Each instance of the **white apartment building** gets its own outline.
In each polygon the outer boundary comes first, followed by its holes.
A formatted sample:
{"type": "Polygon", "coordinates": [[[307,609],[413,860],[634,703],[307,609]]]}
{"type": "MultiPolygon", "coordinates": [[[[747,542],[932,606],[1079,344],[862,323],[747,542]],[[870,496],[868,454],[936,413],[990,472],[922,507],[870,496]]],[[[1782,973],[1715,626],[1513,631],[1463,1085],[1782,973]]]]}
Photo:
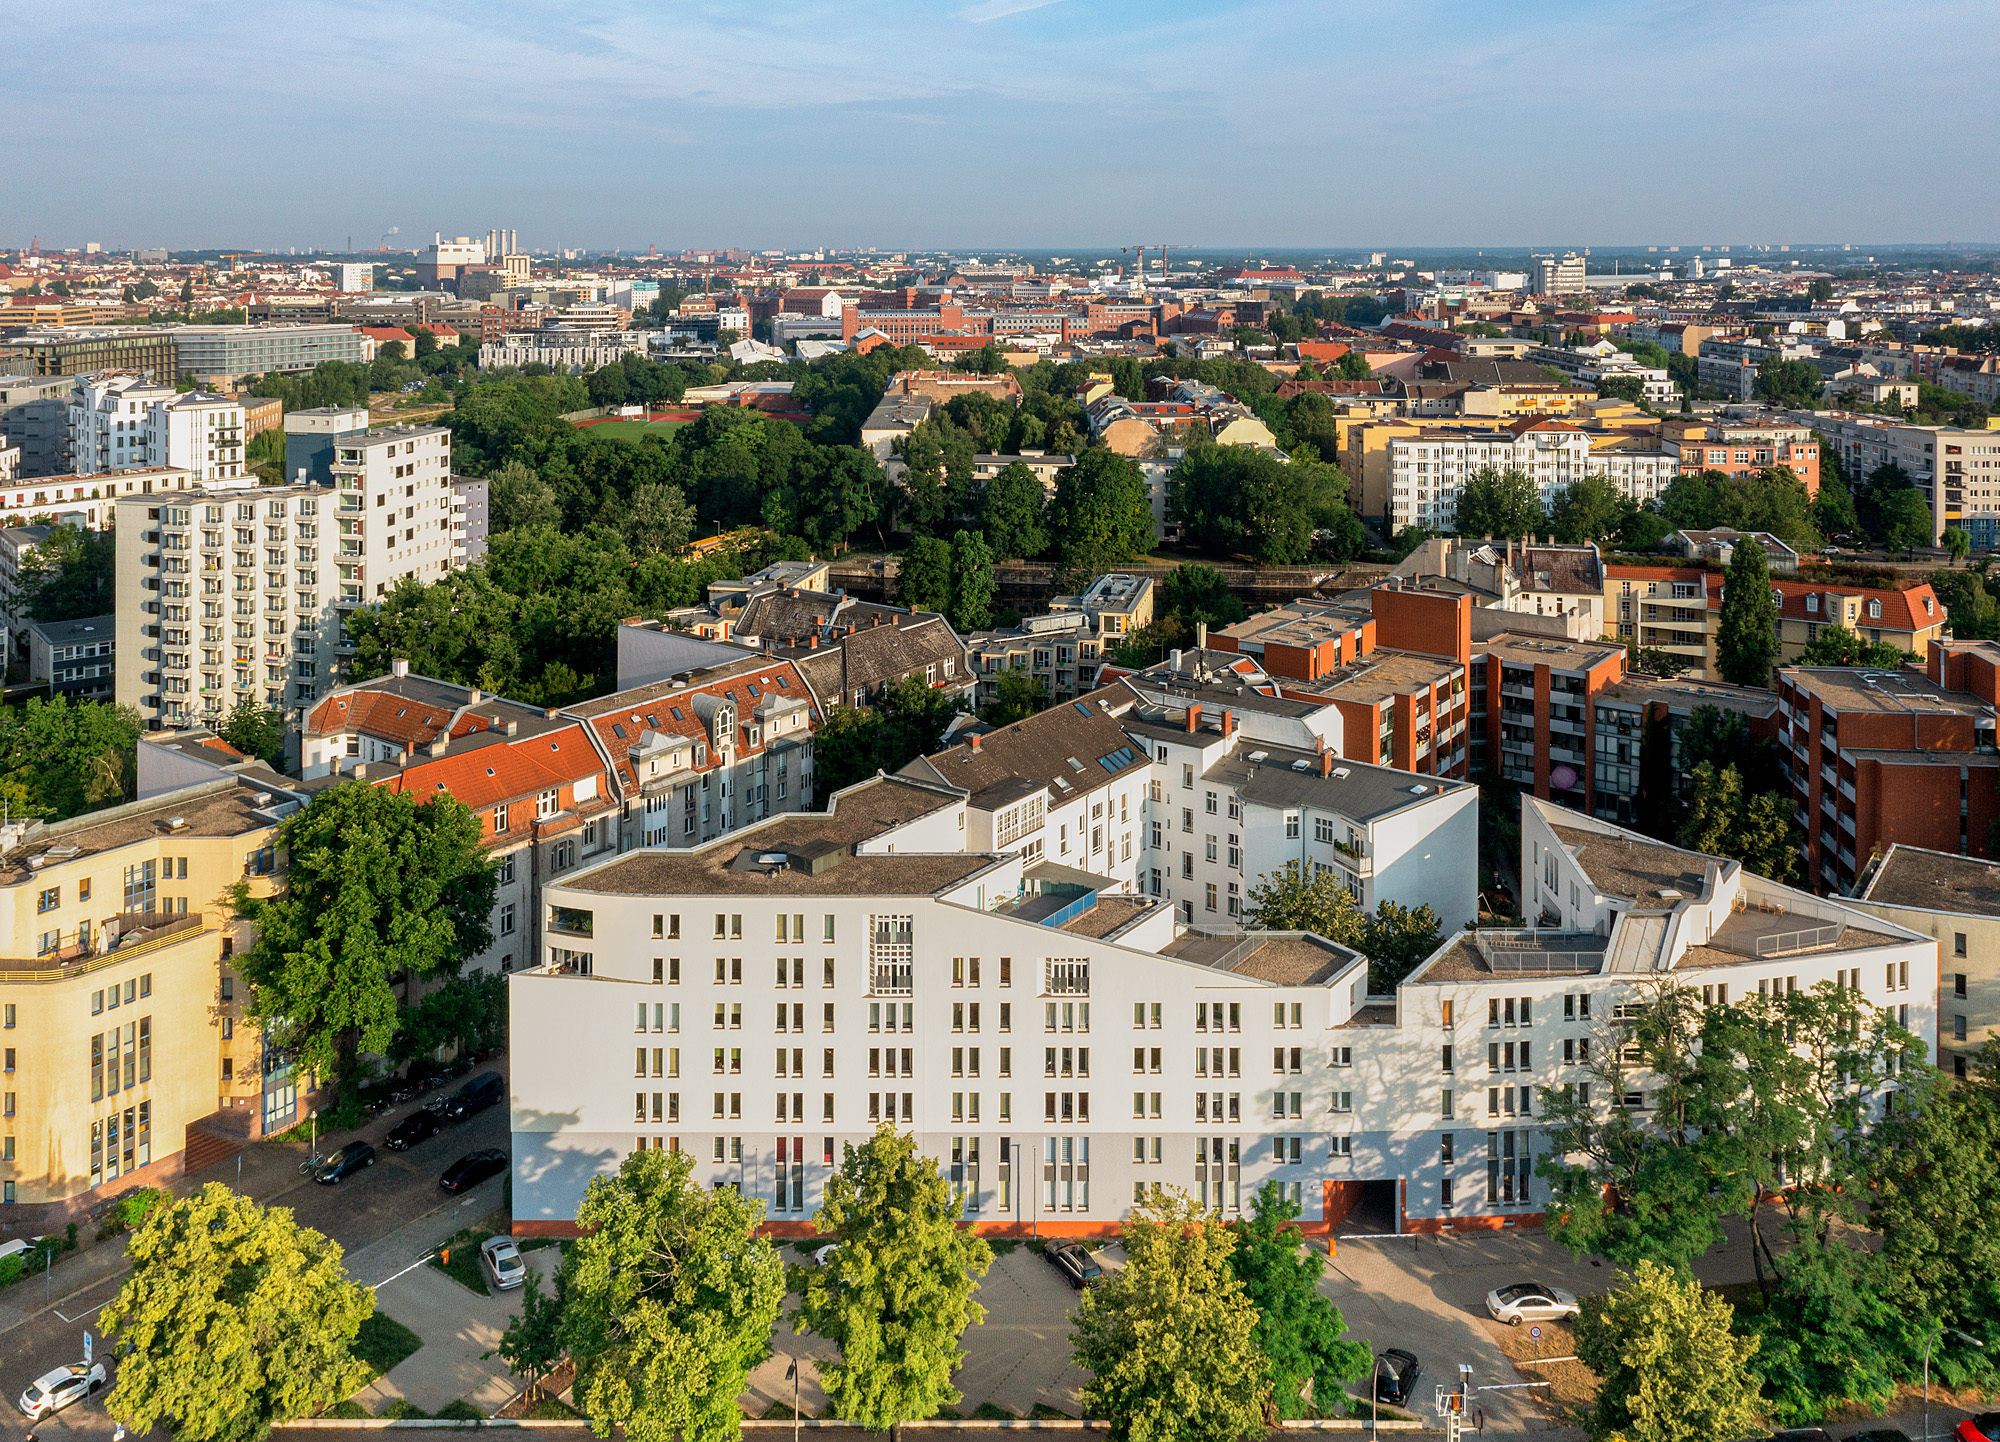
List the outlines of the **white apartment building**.
{"type": "Polygon", "coordinates": [[[1392,437],[1386,445],[1390,478],[1389,525],[1392,532],[1413,524],[1444,531],[1456,530],[1456,506],[1466,480],[1483,468],[1520,469],[1534,481],[1540,502],[1545,510],[1557,491],[1594,470],[1590,438],[1583,430],[1563,422],[1538,419],[1487,430],[1424,427],[1417,435],[1392,437]]]}
{"type": "Polygon", "coordinates": [[[0,484],[10,483],[20,474],[22,449],[18,444],[10,444],[8,438],[4,433],[0,433],[0,484]]]}
{"type": "Polygon", "coordinates": [[[121,658],[117,701],[137,708],[153,729],[217,723],[244,696],[283,710],[295,724],[338,675],[349,648],[345,615],[377,600],[403,578],[432,582],[458,563],[463,543],[453,526],[456,495],[450,483],[449,434],[441,428],[398,428],[339,438],[332,467],[336,486],[292,485],[254,490],[210,487],[181,494],[120,496],[117,500],[116,638],[121,658]]]}
{"type": "Polygon", "coordinates": [[[1616,378],[1636,378],[1641,382],[1643,403],[1656,409],[1678,404],[1678,391],[1666,370],[1642,365],[1606,339],[1587,347],[1535,346],[1528,351],[1526,359],[1543,366],[1556,369],[1588,385],[1600,388],[1606,380],[1616,378]]]}
{"type": "MultiPolygon", "coordinates": [[[[1717,1000],[1832,983],[1859,991],[1922,1035],[1933,1022],[1937,946],[1928,936],[1744,874],[1738,863],[1679,850],[1526,798],[1521,861],[1562,930],[1456,933],[1389,996],[1368,995],[1366,957],[1310,935],[1188,929],[1165,902],[1104,888],[1068,898],[1039,889],[1047,872],[1019,848],[973,851],[966,792],[898,777],[849,788],[826,814],[780,818],[700,849],[640,851],[581,870],[545,888],[546,938],[538,969],[511,976],[515,1231],[569,1233],[586,1184],[644,1146],[691,1153],[699,1182],[736,1186],[768,1203],[775,1230],[804,1231],[842,1149],[887,1124],[912,1133],[946,1176],[967,1219],[993,1232],[1107,1233],[1155,1186],[1180,1185],[1231,1217],[1270,1179],[1299,1201],[1307,1230],[1434,1231],[1538,1222],[1547,1196],[1533,1165],[1545,1148],[1542,1088],[1580,1087],[1598,1108],[1646,1106],[1650,1079],[1620,1068],[1620,1022],[1669,985],[1717,1000]]],[[[1469,847],[1435,863],[1472,872],[1469,847]]]]}
{"type": "Polygon", "coordinates": [[[482,369],[522,366],[537,362],[563,372],[573,369],[588,370],[619,363],[626,354],[645,354],[645,336],[625,330],[588,331],[571,328],[558,332],[514,332],[501,341],[481,344],[478,363],[482,369]]]}
{"type": "Polygon", "coordinates": [[[35,476],[0,483],[0,527],[11,528],[35,525],[76,524],[91,529],[103,529],[113,524],[113,503],[120,494],[149,495],[167,491],[186,490],[197,483],[191,472],[183,468],[160,466],[119,472],[115,478],[104,474],[35,476]]]}
{"type": "Polygon", "coordinates": [[[2000,539],[2000,432],[1911,424],[1873,415],[1836,411],[1785,411],[1781,416],[1792,424],[1811,427],[1840,458],[1846,474],[1858,484],[1884,463],[1898,464],[1932,504],[1934,535],[1940,537],[1947,526],[1960,524],[1971,533],[1975,546],[1992,546],[2000,539]]]}
{"type": "Polygon", "coordinates": [[[113,372],[82,379],[69,405],[69,440],[71,465],[80,476],[164,466],[185,471],[200,484],[256,483],[244,464],[243,405],[226,397],[200,391],[179,393],[170,386],[156,385],[137,372],[113,372]]]}

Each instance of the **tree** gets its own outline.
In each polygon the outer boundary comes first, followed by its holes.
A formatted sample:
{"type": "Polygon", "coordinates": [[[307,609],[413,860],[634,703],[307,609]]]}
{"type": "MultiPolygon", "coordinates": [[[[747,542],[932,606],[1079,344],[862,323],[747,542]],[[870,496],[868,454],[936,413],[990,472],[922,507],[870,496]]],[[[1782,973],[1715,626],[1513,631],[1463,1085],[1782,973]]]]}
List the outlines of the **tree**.
{"type": "Polygon", "coordinates": [[[1908,654],[1890,642],[1868,643],[1843,626],[1835,625],[1827,628],[1804,648],[1799,664],[1809,666],[1899,668],[1910,658],[1908,654]]]}
{"type": "Polygon", "coordinates": [[[792,1284],[802,1297],[794,1328],[824,1337],[841,1349],[841,1361],[823,1371],[823,1385],[837,1415],[872,1431],[883,1431],[898,1423],[929,1418],[961,1397],[950,1381],[963,1358],[958,1341],[966,1327],[982,1321],[986,1311],[971,1298],[994,1255],[986,1242],[958,1225],[964,1208],[935,1163],[918,1150],[915,1138],[884,1126],[862,1145],[845,1145],[841,1167],[827,1182],[816,1228],[839,1244],[825,1266],[793,1269],[792,1284]]]}
{"type": "Polygon", "coordinates": [[[1204,549],[1226,555],[1246,554],[1260,564],[1296,564],[1311,555],[1322,538],[1334,539],[1348,553],[1359,546],[1350,536],[1347,478],[1302,447],[1289,463],[1251,446],[1222,446],[1200,440],[1189,446],[1169,482],[1166,513],[1184,524],[1189,538],[1204,549]]]}
{"type": "Polygon", "coordinates": [[[901,558],[897,582],[897,596],[900,604],[914,610],[944,613],[950,609],[952,582],[951,546],[945,541],[934,537],[920,536],[912,542],[901,558]]]}
{"type": "Polygon", "coordinates": [[[1295,859],[1277,871],[1265,874],[1247,890],[1247,916],[1260,928],[1277,931],[1306,931],[1346,945],[1359,945],[1366,919],[1355,899],[1331,869],[1310,873],[1295,859]]]}
{"type": "Polygon", "coordinates": [[[1238,1236],[1213,1213],[1178,1189],[1159,1191],[1128,1214],[1122,1236],[1128,1263],[1087,1288],[1074,1313],[1071,1337],[1076,1363],[1091,1375],[1082,1392],[1086,1415],[1105,1418],[1118,1442],[1230,1442],[1266,1434],[1265,1404],[1270,1391],[1270,1366],[1257,1342],[1258,1312],[1230,1264],[1238,1236]]]}
{"type": "Polygon", "coordinates": [[[740,1435],[739,1401],[749,1370],[766,1357],[785,1291],[783,1265],[770,1239],[756,1235],[763,1205],[731,1187],[708,1188],[693,1181],[691,1153],[648,1149],[627,1154],[615,1176],[592,1178],[577,1215],[581,1234],[563,1263],[561,1339],[578,1368],[573,1396],[601,1436],[622,1423],[632,1433],[707,1442],[740,1435]]]}
{"type": "Polygon", "coordinates": [[[387,1052],[398,1023],[397,998],[390,982],[399,973],[422,979],[453,975],[465,959],[488,948],[496,879],[483,848],[479,819],[448,793],[422,801],[369,784],[332,787],[280,823],[276,845],[291,856],[288,886],[270,899],[252,900],[239,887],[237,912],[258,925],[257,939],[236,964],[251,986],[250,1012],[263,1024],[269,1044],[295,1053],[300,1067],[343,1079],[353,1073],[360,1052],[387,1052]]]}
{"type": "Polygon", "coordinates": [[[132,1272],[101,1317],[102,1330],[125,1352],[105,1410],[141,1436],[163,1422],[184,1442],[251,1442],[267,1435],[272,1427],[316,1412],[347,1396],[368,1379],[367,1368],[351,1354],[360,1326],[375,1310],[373,1292],[348,1280],[338,1244],[296,1223],[290,1208],[265,1208],[213,1181],[195,1195],[154,1209],[128,1240],[132,1272]]]}
{"type": "Polygon", "coordinates": [[[1697,1282],[1650,1261],[1640,1261],[1623,1285],[1604,1296],[1584,1298],[1576,1329],[1576,1355],[1603,1378],[1586,1427],[1595,1442],[1621,1437],[1626,1442],[1705,1442],[1750,1434],[1759,1415],[1758,1386],[1751,1364],[1759,1341],[1732,1334],[1733,1307],[1697,1282]]]}
{"type": "Polygon", "coordinates": [[[1778,611],[1762,547],[1747,544],[1734,547],[1725,583],[1717,642],[1718,667],[1724,680],[1741,685],[1768,687],[1772,668],[1779,656],[1778,611]]]}
{"type": "Polygon", "coordinates": [[[1693,662],[1688,658],[1662,648],[1641,646],[1635,641],[1628,641],[1626,667],[1629,672],[1671,679],[1692,666],[1693,662]]]}
{"type": "Polygon", "coordinates": [[[43,541],[26,549],[19,577],[19,589],[25,611],[35,619],[46,622],[80,620],[109,614],[113,611],[115,536],[110,530],[94,532],[69,523],[55,527],[43,541]]]}
{"type": "Polygon", "coordinates": [[[1226,579],[1218,569],[1198,563],[1188,563],[1174,568],[1158,583],[1155,607],[1163,614],[1174,617],[1189,631],[1197,622],[1215,628],[1231,625],[1248,618],[1247,608],[1229,589],[1226,579]]]}
{"type": "Polygon", "coordinates": [[[136,746],[141,724],[136,710],[101,702],[75,702],[61,695],[51,698],[31,697],[21,709],[0,709],[0,787],[18,815],[33,815],[58,821],[130,799],[136,776],[136,746]]]}
{"type": "Polygon", "coordinates": [[[1950,555],[1953,561],[1961,563],[1967,559],[1972,548],[1972,539],[1970,533],[1961,526],[1954,525],[1946,527],[1942,534],[1941,543],[1950,555]]]}
{"type": "Polygon", "coordinates": [[[1935,536],[1932,508],[1921,493],[1912,487],[1892,491],[1882,499],[1879,508],[1881,535],[1884,545],[1890,549],[1910,550],[1931,545],[1935,536]]]}
{"type": "Polygon", "coordinates": [[[521,1296],[522,1311],[511,1316],[498,1344],[482,1358],[501,1357],[513,1374],[527,1381],[531,1401],[539,1397],[539,1381],[563,1360],[564,1281],[559,1271],[553,1293],[543,1289],[540,1274],[530,1266],[521,1296]]]}
{"type": "MultiPolygon", "coordinates": [[[[1850,535],[1861,528],[1853,497],[1847,487],[1837,476],[1830,475],[1823,463],[1818,491],[1813,503],[1812,516],[1814,526],[1825,537],[1840,537],[1850,535]]],[[[1822,441],[1822,457],[1828,453],[1822,441]]]]}
{"type": "Polygon", "coordinates": [[[686,547],[696,524],[695,513],[678,486],[667,484],[644,485],[634,491],[624,525],[624,535],[632,555],[639,559],[654,555],[678,556],[686,547]]]}
{"type": "Polygon", "coordinates": [[[1549,509],[1549,520],[1556,539],[1564,544],[1574,545],[1602,539],[1617,531],[1632,504],[1607,477],[1597,474],[1588,474],[1554,492],[1549,509]]]}
{"type": "Polygon", "coordinates": [[[1761,362],[1756,369],[1755,390],[1757,397],[1775,406],[1809,410],[1818,404],[1825,392],[1826,382],[1821,372],[1809,361],[1801,359],[1789,360],[1772,357],[1761,362]]]}
{"type": "Polygon", "coordinates": [[[1661,840],[1668,840],[1678,833],[1681,811],[1675,765],[1673,729],[1670,710],[1666,705],[1648,703],[1642,723],[1639,759],[1639,783],[1635,803],[1635,824],[1640,831],[1661,840]]]}
{"type": "Polygon", "coordinates": [[[1749,872],[1779,882],[1792,882],[1798,869],[1798,842],[1791,817],[1789,798],[1772,790],[1746,795],[1741,775],[1735,765],[1719,769],[1704,760],[1693,767],[1693,791],[1680,834],[1680,845],[1708,854],[1740,860],[1749,872]]]}
{"type": "Polygon", "coordinates": [[[1269,1367],[1273,1402],[1281,1419],[1295,1419],[1311,1415],[1303,1393],[1308,1385],[1321,1403],[1336,1391],[1334,1386],[1366,1375],[1373,1359],[1366,1343],[1343,1340],[1345,1324],[1340,1312],[1317,1288],[1325,1266],[1322,1254],[1306,1246],[1290,1225],[1301,1214],[1298,1205],[1285,1199],[1280,1183],[1270,1180],[1256,1193],[1251,1216],[1230,1225],[1238,1238],[1228,1263],[1258,1315],[1253,1338],[1269,1367]]]}
{"type": "Polygon", "coordinates": [[[1006,726],[1044,709],[1050,701],[1042,678],[1025,671],[1009,669],[1000,672],[996,682],[996,697],[983,709],[982,718],[991,726],[1006,726]]]}
{"type": "Polygon", "coordinates": [[[1370,994],[1390,995],[1409,973],[1436,951],[1442,935],[1438,916],[1427,903],[1412,909],[1386,897],[1378,903],[1376,915],[1367,919],[1359,946],[1370,957],[1370,994]]]}
{"type": "Polygon", "coordinates": [[[1032,559],[1048,549],[1049,539],[1044,517],[1048,494],[1039,478],[1024,462],[1008,462],[987,484],[978,504],[979,517],[995,557],[1032,559]]]}
{"type": "Polygon", "coordinates": [[[562,518],[561,507],[554,490],[531,466],[519,461],[510,461],[495,472],[489,479],[489,509],[491,528],[494,532],[540,525],[560,525],[562,518]]]}
{"type": "Polygon", "coordinates": [[[1098,572],[1149,552],[1155,535],[1149,490],[1145,478],[1134,461],[1102,448],[1093,448],[1080,455],[1076,463],[1059,471],[1056,490],[1048,509],[1048,524],[1058,556],[1064,568],[1098,572]]]}
{"type": "Polygon", "coordinates": [[[1490,466],[1478,468],[1463,484],[1456,506],[1456,529],[1461,536],[1521,537],[1538,531],[1543,513],[1533,480],[1515,467],[1502,471],[1490,466]]]}
{"type": "Polygon", "coordinates": [[[1350,350],[1340,356],[1336,370],[1337,378],[1351,380],[1367,380],[1372,378],[1373,372],[1365,355],[1358,351],[1350,350]]]}
{"type": "Polygon", "coordinates": [[[885,696],[871,709],[864,710],[835,705],[815,737],[815,791],[821,804],[837,790],[872,777],[879,770],[893,774],[918,757],[936,751],[958,708],[954,698],[914,675],[893,683],[885,696]]]}
{"type": "Polygon", "coordinates": [[[229,713],[218,731],[219,738],[246,755],[276,766],[283,757],[286,743],[286,725],[282,713],[276,709],[259,705],[251,695],[244,694],[229,713]]]}
{"type": "Polygon", "coordinates": [[[950,550],[950,588],[949,615],[953,627],[962,634],[982,630],[991,624],[993,598],[997,589],[994,573],[994,555],[982,535],[975,531],[959,530],[952,539],[950,550]]]}

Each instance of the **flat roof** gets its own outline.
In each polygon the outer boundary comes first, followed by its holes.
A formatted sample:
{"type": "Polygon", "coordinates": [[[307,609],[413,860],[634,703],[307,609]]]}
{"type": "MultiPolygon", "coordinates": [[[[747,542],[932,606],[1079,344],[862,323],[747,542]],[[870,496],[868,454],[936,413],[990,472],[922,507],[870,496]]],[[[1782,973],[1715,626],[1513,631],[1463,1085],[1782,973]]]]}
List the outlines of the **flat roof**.
{"type": "Polygon", "coordinates": [[[1597,693],[1594,700],[1601,704],[1607,701],[1640,705],[1657,701],[1676,707],[1714,706],[1719,709],[1760,718],[1771,715],[1777,708],[1777,695],[1767,689],[1628,674],[1597,693]]]}
{"type": "Polygon", "coordinates": [[[1625,835],[1615,835],[1552,823],[1551,828],[1601,893],[1634,901],[1649,910],[1670,910],[1677,900],[1696,898],[1701,894],[1710,857],[1663,843],[1639,841],[1625,835]],[[1679,897],[1662,896],[1663,891],[1679,892],[1679,897]]]}
{"type": "Polygon", "coordinates": [[[33,622],[28,629],[40,635],[51,644],[66,644],[87,638],[108,640],[112,638],[115,616],[107,615],[64,621],[33,622]]]}
{"type": "Polygon", "coordinates": [[[1877,865],[1860,900],[1890,905],[2000,918],[2000,863],[1895,843],[1877,865]]]}
{"type": "Polygon", "coordinates": [[[1836,710],[1882,714],[1947,712],[1971,716],[1994,716],[1994,708],[1974,695],[1947,690],[1917,671],[1834,667],[1784,667],[1779,673],[1796,687],[1808,691],[1836,710]]]}
{"type": "Polygon", "coordinates": [[[1306,933],[1209,933],[1186,931],[1158,954],[1277,985],[1314,985],[1326,982],[1360,958],[1362,954],[1306,933]]]}
{"type": "Polygon", "coordinates": [[[853,847],[894,827],[957,805],[957,800],[937,788],[894,777],[881,777],[837,796],[828,814],[794,813],[734,832],[693,850],[660,849],[631,852],[558,882],[564,889],[613,895],[930,895],[995,864],[992,855],[966,853],[855,853],[853,847]],[[798,857],[804,848],[845,852],[838,862],[816,874],[789,864],[762,864],[757,858],[778,852],[798,857]]]}
{"type": "Polygon", "coordinates": [[[1335,757],[1329,775],[1319,775],[1320,754],[1241,738],[1234,753],[1206,767],[1202,778],[1234,786],[1245,799],[1283,808],[1317,808],[1333,811],[1360,822],[1369,822],[1423,801],[1473,788],[1471,783],[1335,757]]]}
{"type": "Polygon", "coordinates": [[[1489,980],[1496,978],[1560,975],[1594,975],[1602,972],[1608,938],[1597,934],[1537,931],[1463,932],[1422,966],[1415,979],[1420,983],[1489,980]]]}
{"type": "Polygon", "coordinates": [[[0,860],[0,884],[17,885],[29,880],[37,873],[26,865],[27,857],[53,853],[51,861],[67,861],[139,843],[174,837],[234,837],[278,824],[270,809],[296,800],[282,792],[273,792],[261,810],[253,801],[264,790],[250,781],[231,778],[224,785],[214,783],[89,814],[48,826],[25,840],[0,860]],[[176,817],[182,825],[169,826],[176,817]]]}
{"type": "Polygon", "coordinates": [[[1379,651],[1308,684],[1318,692],[1352,702],[1373,703],[1463,674],[1465,669],[1454,660],[1400,651],[1379,651]]]}
{"type": "Polygon", "coordinates": [[[1503,632],[1472,644],[1475,655],[1484,652],[1498,657],[1503,661],[1523,665],[1545,665],[1559,671],[1586,672],[1612,654],[1622,652],[1624,647],[1614,642],[1573,640],[1525,633],[1503,632]]]}

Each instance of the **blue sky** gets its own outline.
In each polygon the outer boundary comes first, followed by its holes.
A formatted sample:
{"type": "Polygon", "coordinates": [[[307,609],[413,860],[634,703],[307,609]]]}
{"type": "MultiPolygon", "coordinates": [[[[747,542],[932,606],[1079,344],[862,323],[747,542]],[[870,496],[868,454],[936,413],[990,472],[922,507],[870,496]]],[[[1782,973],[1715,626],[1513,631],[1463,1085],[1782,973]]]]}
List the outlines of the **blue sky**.
{"type": "Polygon", "coordinates": [[[0,189],[0,243],[181,246],[369,246],[394,225],[401,240],[514,226],[526,246],[1106,247],[1141,241],[1268,248],[2000,240],[2000,119],[1986,102],[2000,50],[1993,0],[1366,0],[1145,0],[671,0],[284,0],[279,4],[66,0],[11,5],[0,51],[0,114],[11,137],[0,189]]]}

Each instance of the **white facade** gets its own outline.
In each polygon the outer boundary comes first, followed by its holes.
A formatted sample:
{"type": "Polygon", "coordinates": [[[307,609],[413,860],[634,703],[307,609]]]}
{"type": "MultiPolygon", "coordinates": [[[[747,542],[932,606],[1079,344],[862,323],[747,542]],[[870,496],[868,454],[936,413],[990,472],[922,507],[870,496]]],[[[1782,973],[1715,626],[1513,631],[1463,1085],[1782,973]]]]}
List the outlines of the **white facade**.
{"type": "Polygon", "coordinates": [[[1546,510],[1556,491],[1593,470],[1589,436],[1574,427],[1555,427],[1516,434],[1510,430],[1436,433],[1392,438],[1387,444],[1390,484],[1390,526],[1393,531],[1415,524],[1446,531],[1456,530],[1456,506],[1466,480],[1482,468],[1521,469],[1534,481],[1540,503],[1546,510]]]}
{"type": "MultiPolygon", "coordinates": [[[[1594,1085],[1597,1108],[1646,1105],[1649,1078],[1617,1070],[1620,1012],[1673,984],[1716,998],[1834,983],[1860,992],[1922,1035],[1933,1025],[1937,943],[1897,926],[1532,800],[1523,807],[1523,870],[1562,910],[1564,932],[1455,934],[1389,997],[1368,996],[1365,957],[1311,937],[1188,930],[1165,904],[1106,890],[1052,912],[1018,850],[982,856],[963,851],[964,794],[890,779],[843,792],[829,816],[781,819],[701,851],[628,854],[544,888],[548,927],[540,970],[511,977],[513,1181],[517,1227],[561,1230],[589,1183],[639,1146],[686,1150],[700,1183],[735,1185],[767,1202],[774,1222],[806,1222],[843,1147],[893,1124],[937,1158],[969,1220],[996,1229],[1109,1232],[1154,1185],[1179,1185],[1231,1216],[1269,1179],[1298,1199],[1308,1229],[1332,1230],[1356,1204],[1381,1207],[1388,1230],[1429,1230],[1535,1220],[1547,1200],[1533,1163],[1545,1147],[1542,1088],[1594,1085]],[[1689,871],[1688,892],[1629,899],[1591,881],[1591,868],[1629,847],[1689,871]],[[1827,927],[1810,950],[1785,949],[1800,926],[1827,927]]],[[[1470,847],[1431,865],[1473,871],[1470,847]]]]}
{"type": "Polygon", "coordinates": [[[243,405],[223,396],[202,392],[177,393],[172,387],[154,384],[137,373],[121,372],[83,379],[69,405],[70,458],[77,474],[88,475],[155,467],[185,469],[194,480],[206,485],[255,484],[255,477],[244,464],[243,405]]]}
{"type": "Polygon", "coordinates": [[[184,494],[119,496],[114,510],[118,529],[115,608],[119,654],[118,701],[138,708],[150,724],[172,727],[218,722],[239,698],[249,697],[298,718],[337,676],[350,647],[344,626],[345,613],[378,600],[402,578],[433,582],[460,562],[464,542],[454,527],[456,496],[450,483],[449,434],[441,428],[402,428],[337,438],[333,468],[336,485],[194,490],[184,494]]]}

